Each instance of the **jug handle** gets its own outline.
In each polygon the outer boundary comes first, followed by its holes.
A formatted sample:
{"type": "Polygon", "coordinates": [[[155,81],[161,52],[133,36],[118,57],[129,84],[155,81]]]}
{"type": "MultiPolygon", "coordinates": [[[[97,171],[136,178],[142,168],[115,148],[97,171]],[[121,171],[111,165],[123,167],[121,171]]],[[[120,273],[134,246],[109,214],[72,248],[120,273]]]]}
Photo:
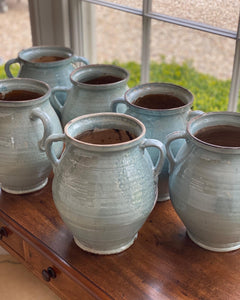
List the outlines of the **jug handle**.
{"type": "Polygon", "coordinates": [[[50,161],[55,169],[58,166],[61,159],[60,157],[59,160],[53,150],[52,145],[54,142],[63,141],[64,143],[65,138],[65,134],[53,134],[47,138],[45,147],[46,149],[46,153],[50,161]]]}
{"type": "Polygon", "coordinates": [[[158,140],[154,139],[145,139],[141,145],[139,146],[143,149],[150,147],[154,147],[158,148],[160,152],[156,163],[154,167],[153,166],[154,179],[157,184],[158,180],[158,177],[163,167],[166,157],[166,150],[164,144],[158,140]]]}
{"type": "Polygon", "coordinates": [[[32,110],[30,115],[30,119],[34,121],[35,120],[39,118],[42,122],[44,127],[44,131],[42,139],[39,142],[39,147],[41,151],[45,151],[45,143],[48,136],[52,134],[53,130],[52,129],[52,124],[50,119],[48,115],[39,108],[36,108],[32,110]]]}
{"type": "Polygon", "coordinates": [[[20,64],[19,60],[18,58],[15,58],[8,60],[5,64],[4,68],[7,76],[9,78],[14,78],[14,77],[11,72],[10,70],[10,66],[15,63],[19,63],[20,64]]]}
{"type": "Polygon", "coordinates": [[[73,63],[80,62],[84,63],[85,65],[89,65],[89,63],[88,59],[85,58],[81,56],[73,56],[73,63]]]}
{"type": "Polygon", "coordinates": [[[204,114],[204,112],[200,110],[193,110],[195,111],[190,110],[188,113],[187,120],[188,118],[188,121],[194,117],[199,116],[203,114],[204,114]]]}
{"type": "Polygon", "coordinates": [[[167,134],[165,146],[166,147],[167,157],[169,161],[169,173],[171,173],[173,169],[176,162],[176,159],[175,159],[171,149],[170,146],[171,142],[178,139],[185,139],[186,141],[187,135],[185,131],[179,131],[171,133],[168,136],[167,134]]]}
{"type": "Polygon", "coordinates": [[[119,112],[117,110],[118,103],[119,105],[120,103],[126,105],[124,106],[128,107],[128,102],[123,99],[125,98],[121,97],[119,98],[118,98],[112,101],[110,106],[110,110],[113,112],[117,112],[115,113],[119,112]]]}
{"type": "Polygon", "coordinates": [[[56,95],[57,92],[62,92],[66,94],[66,98],[67,96],[67,92],[71,89],[65,88],[56,87],[52,89],[52,98],[53,106],[57,109],[58,109],[61,115],[62,115],[62,113],[64,106],[61,104],[56,95]]]}

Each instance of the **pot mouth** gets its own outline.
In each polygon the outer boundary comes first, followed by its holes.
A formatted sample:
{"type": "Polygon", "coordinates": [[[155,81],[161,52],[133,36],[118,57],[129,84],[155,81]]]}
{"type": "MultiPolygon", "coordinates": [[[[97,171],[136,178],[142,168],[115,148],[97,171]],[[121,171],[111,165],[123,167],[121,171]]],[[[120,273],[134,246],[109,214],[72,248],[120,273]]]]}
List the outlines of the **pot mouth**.
{"type": "Polygon", "coordinates": [[[54,66],[62,64],[65,64],[66,62],[67,61],[73,57],[73,52],[70,48],[58,46],[35,46],[23,50],[19,52],[18,57],[23,61],[39,67],[50,66],[54,66]]]}
{"type": "Polygon", "coordinates": [[[81,87],[92,88],[98,88],[113,87],[120,84],[125,83],[129,80],[129,72],[125,69],[121,67],[115,65],[101,64],[93,64],[91,65],[87,65],[81,66],[77,68],[71,73],[70,78],[72,84],[76,85],[80,85],[81,87]]]}
{"type": "Polygon", "coordinates": [[[230,112],[210,112],[194,118],[189,121],[187,125],[187,132],[191,139],[199,144],[199,145],[216,149],[221,150],[221,149],[228,150],[233,150],[240,151],[240,113],[230,112]]]}
{"type": "Polygon", "coordinates": [[[110,151],[126,149],[136,145],[145,137],[146,129],[143,123],[134,117],[119,113],[104,112],[106,113],[96,113],[84,115],[76,118],[70,121],[65,125],[64,130],[66,136],[75,146],[86,149],[90,150],[101,151],[110,151]],[[109,143],[105,144],[92,142],[87,142],[77,138],[82,135],[89,132],[101,132],[108,129],[119,133],[119,131],[125,131],[129,138],[130,139],[120,142],[109,143]]]}
{"type": "Polygon", "coordinates": [[[17,107],[30,106],[41,103],[45,101],[50,98],[51,92],[50,88],[48,84],[42,81],[33,79],[25,78],[11,78],[5,79],[0,81],[0,106],[5,107],[17,107]]]}
{"type": "Polygon", "coordinates": [[[124,97],[130,106],[144,113],[158,114],[159,113],[175,113],[181,110],[187,109],[193,105],[194,97],[190,90],[178,85],[170,83],[162,82],[154,82],[152,83],[147,83],[138,85],[126,91],[124,97]],[[144,99],[145,103],[144,102],[145,107],[141,106],[141,104],[138,105],[135,101],[139,101],[140,98],[145,98],[147,97],[150,99],[144,99]],[[151,102],[156,101],[156,105],[160,105],[160,108],[151,108],[151,102]]]}

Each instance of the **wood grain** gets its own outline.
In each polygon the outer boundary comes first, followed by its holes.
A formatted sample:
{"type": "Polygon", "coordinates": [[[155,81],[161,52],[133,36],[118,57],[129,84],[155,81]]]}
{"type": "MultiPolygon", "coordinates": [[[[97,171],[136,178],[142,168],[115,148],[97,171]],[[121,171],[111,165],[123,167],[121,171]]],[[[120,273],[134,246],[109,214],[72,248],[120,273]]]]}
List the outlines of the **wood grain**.
{"type": "MultiPolygon", "coordinates": [[[[157,203],[149,218],[140,231],[135,243],[127,250],[119,254],[111,255],[96,255],[85,252],[78,248],[74,242],[71,234],[62,221],[53,203],[51,192],[51,179],[49,183],[43,190],[27,195],[12,195],[4,192],[0,192],[0,221],[5,224],[9,229],[14,231],[44,257],[66,273],[69,277],[88,291],[90,295],[100,299],[185,299],[240,299],[240,287],[239,283],[240,275],[240,250],[225,253],[216,253],[205,250],[194,244],[188,237],[184,226],[175,213],[170,201],[157,203]]],[[[67,288],[65,292],[71,294],[71,289],[67,288]]],[[[34,252],[35,257],[40,255],[34,252]]],[[[68,299],[72,299],[70,294],[68,299]]],[[[41,267],[43,263],[41,258],[41,267]]]]}

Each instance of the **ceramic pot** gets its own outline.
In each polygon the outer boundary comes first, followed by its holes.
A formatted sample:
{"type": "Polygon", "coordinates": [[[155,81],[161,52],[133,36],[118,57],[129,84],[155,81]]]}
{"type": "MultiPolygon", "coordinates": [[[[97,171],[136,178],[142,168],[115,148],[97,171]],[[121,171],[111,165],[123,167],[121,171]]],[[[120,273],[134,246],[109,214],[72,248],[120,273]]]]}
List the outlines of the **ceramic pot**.
{"type": "Polygon", "coordinates": [[[84,250],[98,254],[111,254],[121,252],[132,245],[140,229],[154,207],[157,196],[157,179],[165,158],[165,146],[157,140],[145,139],[145,126],[135,118],[123,114],[105,113],[100,113],[82,116],[74,119],[65,125],[64,134],[56,136],[51,136],[47,139],[46,146],[47,154],[54,167],[54,176],[52,188],[54,202],[63,220],[72,233],[76,244],[84,250]],[[74,138],[85,131],[105,128],[123,129],[136,136],[133,140],[121,143],[104,145],[87,143],[74,138]],[[52,148],[52,144],[57,141],[65,141],[66,147],[61,159],[57,159],[52,148]],[[158,163],[154,166],[146,149],[148,147],[155,147],[160,151],[158,163]]]}
{"type": "Polygon", "coordinates": [[[240,248],[240,147],[231,147],[221,146],[209,143],[197,138],[196,133],[200,130],[210,128],[211,126],[228,125],[234,126],[240,129],[240,114],[227,112],[219,112],[215,113],[209,113],[193,119],[188,123],[186,131],[172,133],[167,138],[166,147],[170,164],[170,172],[169,185],[171,201],[177,213],[186,227],[189,237],[198,245],[206,249],[214,251],[228,251],[240,248]],[[170,149],[170,144],[177,139],[185,139],[186,141],[179,151],[175,158],[170,149]]]}
{"type": "MultiPolygon", "coordinates": [[[[15,194],[20,194],[32,192],[40,189],[47,184],[48,176],[52,169],[51,165],[45,153],[45,141],[48,135],[55,133],[62,133],[61,125],[56,113],[50,104],[49,99],[51,95],[50,87],[46,83],[31,79],[8,79],[0,81],[0,99],[2,99],[1,95],[7,94],[13,90],[34,92],[39,93],[39,97],[31,100],[18,100],[14,101],[0,100],[0,179],[1,187],[4,191],[15,194]]],[[[55,144],[55,151],[59,156],[63,145],[55,144]]]]}
{"type": "MultiPolygon", "coordinates": [[[[168,83],[147,83],[145,84],[139,85],[128,90],[125,94],[123,98],[117,99],[112,102],[111,109],[114,112],[118,112],[119,105],[125,104],[125,114],[130,115],[140,120],[146,126],[146,137],[157,139],[164,143],[166,142],[166,137],[168,134],[177,130],[184,130],[189,119],[203,113],[199,111],[192,111],[191,108],[194,98],[190,91],[180,86],[168,83]],[[152,95],[155,94],[161,94],[172,95],[180,99],[184,104],[183,106],[169,109],[150,109],[141,107],[134,104],[133,102],[144,95],[152,95]]],[[[159,188],[158,201],[169,200],[168,179],[168,162],[166,158],[161,174],[159,176],[159,188]]],[[[172,148],[175,155],[183,143],[184,142],[178,140],[177,142],[173,143],[172,148]]],[[[157,153],[155,149],[150,149],[149,152],[154,163],[157,161],[157,153]]]]}
{"type": "MultiPolygon", "coordinates": [[[[23,78],[30,78],[39,80],[44,81],[49,84],[51,88],[58,86],[69,88],[72,86],[70,79],[70,75],[73,70],[77,67],[77,63],[81,63],[88,64],[88,60],[82,57],[74,55],[72,50],[69,48],[57,46],[36,46],[20,51],[17,56],[19,57],[8,60],[5,65],[5,72],[9,78],[14,78],[10,70],[10,66],[15,63],[20,64],[20,69],[18,77],[23,78]],[[50,61],[44,61],[40,59],[44,57],[48,57],[50,61]],[[53,60],[55,56],[56,60],[53,60]],[[57,58],[63,58],[58,60],[57,58]]],[[[65,100],[64,95],[59,94],[58,97],[59,101],[63,104],[65,100]]],[[[53,106],[52,99],[50,100],[50,101],[53,106]]]]}
{"type": "Polygon", "coordinates": [[[53,96],[54,106],[60,111],[62,124],[64,127],[68,121],[69,121],[76,117],[86,114],[104,112],[110,112],[111,110],[110,106],[112,99],[122,96],[128,88],[127,84],[129,77],[129,73],[123,68],[113,65],[106,65],[99,64],[93,65],[83,66],[73,71],[70,77],[72,84],[72,86],[70,90],[62,88],[57,88],[53,90],[53,96]],[[114,76],[119,80],[111,83],[91,84],[85,82],[102,76],[114,76]],[[56,96],[59,92],[66,93],[66,101],[63,107],[56,96]]]}

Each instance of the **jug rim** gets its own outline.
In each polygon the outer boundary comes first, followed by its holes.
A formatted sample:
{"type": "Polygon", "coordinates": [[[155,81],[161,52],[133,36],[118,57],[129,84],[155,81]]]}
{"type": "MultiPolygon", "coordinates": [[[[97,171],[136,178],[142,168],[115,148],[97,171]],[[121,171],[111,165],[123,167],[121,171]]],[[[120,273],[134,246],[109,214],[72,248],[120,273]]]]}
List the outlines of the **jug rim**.
{"type": "Polygon", "coordinates": [[[208,112],[196,117],[192,118],[187,124],[186,131],[189,137],[196,143],[204,148],[214,150],[217,152],[219,152],[223,151],[227,153],[239,153],[240,151],[240,146],[223,146],[206,142],[198,138],[194,135],[198,130],[209,127],[214,126],[221,125],[231,125],[240,129],[240,113],[227,111],[221,111],[219,112],[208,112]],[[197,125],[197,121],[198,122],[202,121],[200,120],[205,118],[204,126],[199,128],[199,129],[194,132],[192,132],[193,130],[192,126],[197,125]],[[232,119],[234,117],[239,119],[239,121],[237,122],[232,120],[230,124],[226,122],[224,124],[224,117],[228,118],[228,120],[232,119]],[[218,117],[220,121],[214,124],[213,122],[206,120],[208,118],[215,118],[218,117]]]}
{"type": "MultiPolygon", "coordinates": [[[[127,149],[133,147],[137,145],[145,138],[146,130],[145,125],[139,120],[137,118],[120,113],[104,112],[99,113],[95,113],[83,115],[75,118],[71,120],[65,125],[64,130],[65,135],[70,142],[79,148],[89,150],[100,152],[106,152],[119,151],[127,149]],[[97,127],[97,125],[87,128],[79,132],[72,137],[69,132],[70,127],[79,122],[89,119],[93,119],[96,118],[101,119],[106,118],[111,119],[115,122],[113,126],[120,127],[120,126],[115,124],[118,119],[124,119],[129,121],[133,124],[134,122],[138,127],[140,131],[137,137],[131,140],[124,142],[113,144],[97,144],[89,143],[78,140],[75,138],[77,135],[89,130],[93,129],[97,127]]],[[[123,126],[116,129],[123,129],[128,130],[123,126]]],[[[105,126],[110,123],[105,122],[105,126]]],[[[103,127],[101,128],[107,128],[103,127]]]]}
{"type": "MultiPolygon", "coordinates": [[[[129,89],[124,93],[124,100],[127,102],[130,107],[134,107],[134,109],[138,110],[142,113],[145,114],[157,115],[161,114],[168,115],[177,113],[185,110],[192,106],[194,100],[194,96],[190,90],[186,88],[176,84],[167,82],[148,82],[150,83],[146,83],[140,84],[129,89]],[[133,103],[129,100],[129,94],[132,93],[138,89],[148,88],[155,87],[165,87],[173,87],[185,92],[187,94],[191,97],[191,100],[187,103],[181,106],[172,108],[164,109],[154,109],[142,107],[137,105],[133,103]]],[[[178,97],[179,99],[183,101],[178,95],[174,95],[174,96],[178,97]]],[[[172,93],[168,93],[168,95],[173,95],[173,94],[172,93]]]]}
{"type": "MultiPolygon", "coordinates": [[[[74,56],[73,50],[71,48],[62,46],[48,45],[44,45],[40,46],[35,46],[31,47],[21,50],[18,54],[18,58],[25,63],[35,66],[42,67],[44,68],[44,66],[46,67],[57,66],[63,65],[67,63],[70,63],[71,61],[74,56]],[[57,51],[64,51],[67,56],[61,60],[48,62],[34,62],[29,59],[27,59],[23,56],[36,50],[43,51],[51,50],[52,51],[56,50],[57,51]]],[[[39,56],[41,56],[41,53],[39,53],[39,56]]]]}
{"type": "MultiPolygon", "coordinates": [[[[107,87],[114,87],[117,85],[119,85],[128,82],[130,75],[128,71],[124,68],[116,65],[110,64],[90,64],[88,65],[84,65],[77,68],[72,71],[70,75],[70,79],[73,85],[78,86],[80,86],[84,88],[103,89],[107,87]],[[107,69],[107,68],[120,71],[123,74],[125,74],[125,77],[118,81],[112,83],[98,84],[89,84],[79,81],[75,80],[73,77],[78,75],[80,73],[87,69],[97,69],[99,68],[103,68],[107,69]]],[[[107,74],[108,76],[110,72],[106,72],[107,74]]]]}
{"type": "Polygon", "coordinates": [[[45,88],[46,92],[41,96],[37,98],[26,100],[13,100],[9,101],[3,100],[0,99],[0,106],[5,107],[22,107],[29,106],[38,105],[44,102],[48,99],[49,99],[51,95],[51,91],[50,87],[46,82],[34,79],[28,78],[7,78],[9,79],[4,79],[0,81],[0,93],[2,93],[1,88],[2,85],[13,87],[14,88],[8,89],[4,89],[4,91],[19,90],[26,90],[26,87],[28,87],[32,86],[32,88],[34,84],[38,84],[39,90],[35,92],[37,92],[42,93],[39,91],[41,87],[45,88]]]}

